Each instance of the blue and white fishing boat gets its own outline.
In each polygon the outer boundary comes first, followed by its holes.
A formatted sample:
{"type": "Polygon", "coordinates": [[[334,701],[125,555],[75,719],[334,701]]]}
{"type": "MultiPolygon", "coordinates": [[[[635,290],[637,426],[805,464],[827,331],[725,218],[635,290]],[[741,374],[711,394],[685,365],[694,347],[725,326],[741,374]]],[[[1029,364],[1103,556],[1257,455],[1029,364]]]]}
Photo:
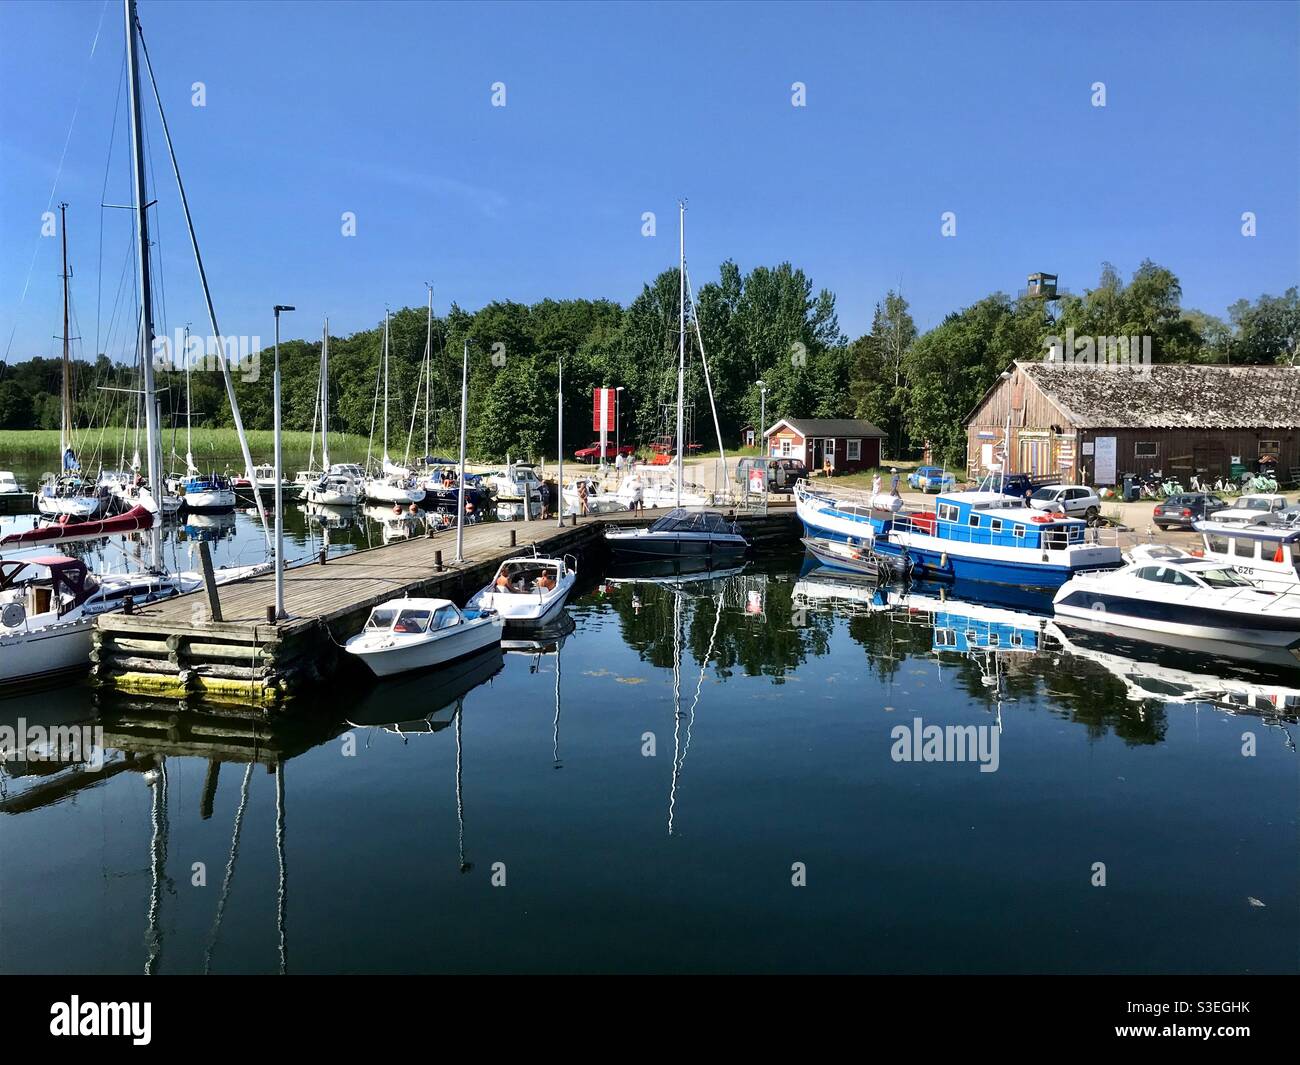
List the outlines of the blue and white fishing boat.
{"type": "Polygon", "coordinates": [[[1020,586],[1055,588],[1081,572],[1116,569],[1124,563],[1118,544],[1101,542],[1101,534],[1081,519],[1050,514],[1009,503],[1008,497],[999,492],[975,491],[943,493],[936,497],[934,509],[914,510],[887,509],[877,504],[880,497],[813,489],[801,482],[795,489],[797,512],[810,537],[828,538],[866,547],[880,555],[899,555],[926,567],[929,579],[974,580],[1020,586]]]}

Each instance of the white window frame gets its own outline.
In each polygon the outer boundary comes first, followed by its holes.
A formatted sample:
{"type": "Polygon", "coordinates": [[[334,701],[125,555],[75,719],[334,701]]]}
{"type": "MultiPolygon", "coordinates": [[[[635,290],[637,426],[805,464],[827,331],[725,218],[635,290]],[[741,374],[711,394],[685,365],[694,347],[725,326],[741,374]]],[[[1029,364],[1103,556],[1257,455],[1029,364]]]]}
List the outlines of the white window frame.
{"type": "Polygon", "coordinates": [[[780,457],[785,458],[792,457],[793,451],[793,445],[792,440],[788,437],[783,437],[780,442],[780,457]]]}
{"type": "Polygon", "coordinates": [[[861,439],[850,439],[846,441],[846,461],[861,461],[861,439]]]}
{"type": "Polygon", "coordinates": [[[945,503],[940,503],[937,509],[937,520],[955,523],[959,521],[959,509],[955,504],[945,503]]]}

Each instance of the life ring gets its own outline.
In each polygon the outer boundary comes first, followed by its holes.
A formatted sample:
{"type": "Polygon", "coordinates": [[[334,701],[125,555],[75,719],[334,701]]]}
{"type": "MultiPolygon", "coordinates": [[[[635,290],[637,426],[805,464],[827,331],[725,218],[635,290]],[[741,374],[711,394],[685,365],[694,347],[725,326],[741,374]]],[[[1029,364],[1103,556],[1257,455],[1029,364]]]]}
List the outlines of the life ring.
{"type": "Polygon", "coordinates": [[[1033,516],[1030,520],[1036,523],[1049,523],[1055,519],[1048,515],[1040,515],[1042,514],[1033,516]]]}

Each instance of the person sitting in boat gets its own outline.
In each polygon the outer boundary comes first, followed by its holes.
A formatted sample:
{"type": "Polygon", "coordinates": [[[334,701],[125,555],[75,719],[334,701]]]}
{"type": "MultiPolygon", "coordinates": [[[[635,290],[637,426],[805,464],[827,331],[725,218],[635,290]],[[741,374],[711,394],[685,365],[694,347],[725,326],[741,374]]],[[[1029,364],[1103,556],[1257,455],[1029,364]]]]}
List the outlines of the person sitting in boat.
{"type": "Polygon", "coordinates": [[[510,592],[510,580],[503,571],[497,578],[495,582],[496,589],[500,592],[510,592]]]}
{"type": "Polygon", "coordinates": [[[556,586],[555,580],[550,577],[549,572],[544,570],[537,579],[535,585],[536,591],[543,592],[553,590],[556,586]]]}

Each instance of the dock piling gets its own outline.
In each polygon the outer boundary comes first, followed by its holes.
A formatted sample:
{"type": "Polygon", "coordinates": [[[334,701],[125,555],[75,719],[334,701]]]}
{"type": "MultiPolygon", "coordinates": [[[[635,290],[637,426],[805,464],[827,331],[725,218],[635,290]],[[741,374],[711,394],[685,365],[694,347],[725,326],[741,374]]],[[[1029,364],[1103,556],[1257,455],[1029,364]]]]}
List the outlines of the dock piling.
{"type": "Polygon", "coordinates": [[[200,540],[199,549],[201,568],[209,605],[209,609],[212,619],[218,623],[223,620],[219,596],[216,584],[209,543],[205,540],[200,540]]]}

